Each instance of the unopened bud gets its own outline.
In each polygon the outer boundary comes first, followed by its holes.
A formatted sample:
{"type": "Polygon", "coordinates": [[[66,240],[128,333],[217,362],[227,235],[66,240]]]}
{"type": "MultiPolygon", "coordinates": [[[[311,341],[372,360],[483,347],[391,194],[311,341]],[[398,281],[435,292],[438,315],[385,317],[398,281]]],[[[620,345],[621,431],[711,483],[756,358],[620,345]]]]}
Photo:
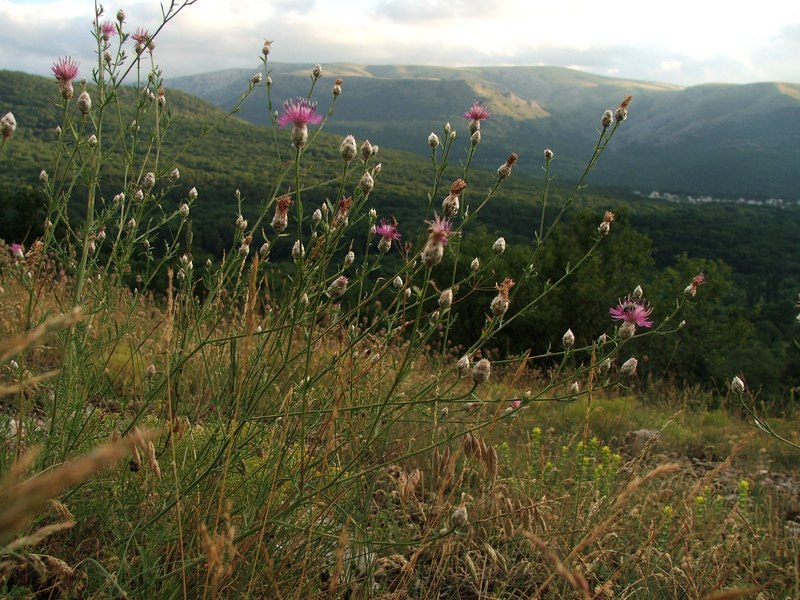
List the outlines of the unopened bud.
{"type": "Polygon", "coordinates": [[[473,382],[477,385],[484,383],[489,379],[491,372],[491,365],[488,359],[482,358],[475,365],[472,370],[472,376],[473,382]]]}
{"type": "Polygon", "coordinates": [[[625,361],[620,368],[620,373],[623,375],[630,376],[635,375],[637,369],[638,363],[638,359],[632,357],[625,361]]]}
{"type": "Polygon", "coordinates": [[[552,150],[548,148],[544,150],[544,159],[548,162],[552,161],[553,160],[554,154],[552,150]]]}
{"type": "Polygon", "coordinates": [[[440,295],[438,302],[439,306],[443,309],[447,309],[451,307],[453,299],[452,289],[448,288],[447,290],[443,291],[440,295]]]}
{"type": "Polygon", "coordinates": [[[190,211],[189,205],[186,203],[182,203],[179,209],[179,212],[180,216],[184,218],[188,218],[190,211]]]}
{"type": "Polygon", "coordinates": [[[354,252],[350,249],[345,256],[344,261],[344,267],[348,267],[352,265],[355,259],[355,257],[354,252]]]}
{"type": "Polygon", "coordinates": [[[731,382],[730,386],[732,391],[736,394],[740,395],[745,392],[745,385],[743,381],[738,376],[734,376],[731,382]]]}
{"type": "Polygon", "coordinates": [[[397,290],[402,289],[404,284],[402,279],[400,276],[396,276],[393,281],[393,285],[397,290]]]}
{"type": "Polygon", "coordinates": [[[350,162],[357,156],[358,150],[356,141],[353,135],[349,135],[345,137],[340,146],[340,153],[342,157],[345,162],[350,162]]]}
{"type": "Polygon", "coordinates": [[[440,143],[439,137],[433,132],[431,132],[428,138],[428,145],[432,148],[436,148],[440,143]]]}
{"type": "Polygon", "coordinates": [[[81,92],[77,101],[77,106],[79,110],[82,114],[86,115],[90,112],[92,103],[91,98],[88,92],[85,90],[81,92]]]}
{"type": "Polygon", "coordinates": [[[192,187],[189,192],[188,195],[189,200],[192,201],[196,200],[198,196],[198,192],[195,187],[192,187]]]}
{"type": "Polygon", "coordinates": [[[497,254],[501,254],[505,251],[506,247],[506,243],[504,238],[500,236],[494,243],[492,247],[493,251],[497,254]]]}
{"type": "Polygon", "coordinates": [[[575,341],[575,337],[571,329],[568,329],[562,337],[562,343],[565,348],[570,348],[574,345],[575,341]]]}
{"type": "Polygon", "coordinates": [[[457,370],[460,376],[465,376],[469,372],[470,368],[470,361],[468,356],[464,354],[458,361],[456,365],[457,370]]]}
{"type": "Polygon", "coordinates": [[[470,267],[473,272],[479,271],[480,267],[480,261],[478,257],[475,257],[471,262],[470,267]]]}

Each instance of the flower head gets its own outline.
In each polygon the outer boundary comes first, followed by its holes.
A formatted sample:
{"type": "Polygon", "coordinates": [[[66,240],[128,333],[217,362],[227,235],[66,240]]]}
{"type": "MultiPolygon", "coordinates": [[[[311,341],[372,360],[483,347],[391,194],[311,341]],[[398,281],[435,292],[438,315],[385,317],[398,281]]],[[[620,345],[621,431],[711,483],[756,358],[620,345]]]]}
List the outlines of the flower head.
{"type": "Polygon", "coordinates": [[[429,231],[429,239],[435,242],[447,246],[451,232],[451,224],[447,219],[443,219],[436,215],[435,214],[434,221],[428,222],[429,226],[428,233],[429,231]]]}
{"type": "Polygon", "coordinates": [[[322,120],[322,116],[316,113],[316,104],[304,98],[296,98],[293,100],[287,100],[284,104],[284,111],[277,120],[278,125],[282,127],[291,123],[295,126],[300,127],[309,124],[319,124],[322,120]]]}
{"type": "Polygon", "coordinates": [[[15,132],[17,127],[17,123],[14,116],[11,112],[7,112],[0,120],[0,135],[4,141],[12,136],[15,132]]]}
{"type": "Polygon", "coordinates": [[[55,62],[51,68],[57,80],[62,86],[72,81],[77,77],[79,70],[78,63],[70,57],[64,57],[55,62]]]}
{"type": "Polygon", "coordinates": [[[475,100],[469,110],[463,113],[463,117],[474,121],[478,121],[490,118],[490,114],[485,102],[480,102],[475,100]]]}
{"type": "Polygon", "coordinates": [[[687,297],[694,297],[696,294],[699,286],[705,283],[705,275],[701,272],[693,278],[690,284],[685,288],[684,293],[687,297]]]}
{"type": "Polygon", "coordinates": [[[386,219],[382,219],[379,225],[375,226],[374,229],[375,234],[379,235],[384,239],[392,241],[401,239],[401,235],[397,228],[398,223],[393,218],[390,222],[386,219]]]}
{"type": "Polygon", "coordinates": [[[135,33],[130,36],[136,43],[135,47],[137,54],[141,54],[146,49],[151,51],[156,47],[152,40],[151,36],[147,30],[142,28],[138,28],[135,33]]]}
{"type": "Polygon", "coordinates": [[[100,25],[100,30],[101,36],[103,40],[108,41],[110,37],[112,37],[117,34],[117,29],[115,24],[109,21],[106,21],[100,25]]]}
{"type": "Polygon", "coordinates": [[[18,260],[24,259],[24,245],[17,243],[12,243],[10,246],[10,250],[13,257],[18,260]]]}
{"type": "Polygon", "coordinates": [[[653,322],[648,318],[653,309],[644,301],[640,299],[634,299],[629,295],[617,305],[609,310],[612,319],[621,321],[642,327],[652,327],[653,322]]]}

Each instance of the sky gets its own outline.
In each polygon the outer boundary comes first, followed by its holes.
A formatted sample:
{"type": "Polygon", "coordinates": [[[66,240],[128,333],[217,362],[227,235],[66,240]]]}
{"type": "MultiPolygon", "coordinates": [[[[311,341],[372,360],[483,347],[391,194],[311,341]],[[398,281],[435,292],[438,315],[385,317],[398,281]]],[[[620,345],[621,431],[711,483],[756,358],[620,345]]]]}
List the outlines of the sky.
{"type": "MultiPolygon", "coordinates": [[[[300,63],[417,64],[452,66],[554,65],[574,68],[599,75],[685,85],[714,82],[743,83],[772,80],[800,84],[800,3],[796,0],[725,1],[713,0],[648,0],[600,3],[588,0],[312,0],[197,0],[177,14],[156,37],[155,58],[167,78],[232,68],[258,68],[264,39],[274,40],[269,60],[300,63]]],[[[95,62],[91,29],[95,3],[89,0],[0,0],[0,67],[48,76],[54,59],[70,55],[87,67],[95,62]]],[[[113,20],[119,7],[126,12],[125,27],[131,32],[140,27],[152,32],[161,25],[162,3],[151,0],[131,0],[117,4],[106,3],[104,19],[113,20]]]]}

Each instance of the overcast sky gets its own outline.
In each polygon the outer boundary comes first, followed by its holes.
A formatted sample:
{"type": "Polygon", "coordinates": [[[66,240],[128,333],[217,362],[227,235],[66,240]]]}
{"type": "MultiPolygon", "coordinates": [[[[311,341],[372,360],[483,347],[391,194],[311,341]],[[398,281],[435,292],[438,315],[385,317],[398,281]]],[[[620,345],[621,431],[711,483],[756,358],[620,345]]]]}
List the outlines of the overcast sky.
{"type": "MultiPolygon", "coordinates": [[[[686,85],[710,82],[784,81],[800,84],[800,2],[796,0],[725,1],[711,0],[600,2],[585,0],[315,0],[197,0],[174,19],[156,39],[155,56],[167,78],[234,67],[257,68],[264,38],[275,40],[270,60],[282,62],[388,64],[430,64],[450,66],[504,65],[553,65],[577,68],[597,74],[686,85]]],[[[87,69],[93,64],[91,27],[94,5],[90,0],[0,0],[0,68],[49,75],[53,59],[67,55],[75,57],[87,69]]],[[[153,32],[160,24],[161,3],[150,0],[132,0],[118,4],[104,4],[110,20],[121,7],[127,14],[126,26],[131,32],[140,26],[153,32]]]]}

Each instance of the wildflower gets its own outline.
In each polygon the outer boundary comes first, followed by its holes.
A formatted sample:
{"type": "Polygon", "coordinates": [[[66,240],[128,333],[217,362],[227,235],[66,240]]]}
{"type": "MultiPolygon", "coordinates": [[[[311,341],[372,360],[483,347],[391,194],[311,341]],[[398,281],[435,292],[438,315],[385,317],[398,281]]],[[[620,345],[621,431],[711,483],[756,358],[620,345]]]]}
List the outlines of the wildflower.
{"type": "Polygon", "coordinates": [[[355,255],[353,251],[349,250],[346,254],[344,260],[344,267],[348,267],[352,265],[355,259],[355,255]]]}
{"type": "Polygon", "coordinates": [[[332,96],[337,97],[341,94],[342,90],[342,86],[343,80],[339,78],[337,78],[334,83],[333,87],[332,88],[332,96]]]}
{"type": "Polygon", "coordinates": [[[148,31],[142,28],[138,28],[130,37],[136,42],[135,47],[136,55],[141,54],[146,49],[151,52],[154,50],[155,46],[148,31]]]}
{"type": "Polygon", "coordinates": [[[462,114],[464,118],[470,119],[470,123],[469,128],[471,133],[473,134],[480,129],[480,121],[484,119],[488,119],[490,116],[486,103],[475,100],[469,110],[462,114]]]}
{"type": "Polygon", "coordinates": [[[610,211],[606,211],[604,214],[603,219],[598,228],[598,232],[603,236],[607,235],[610,231],[610,226],[616,216],[610,211]]]}
{"type": "Polygon", "coordinates": [[[688,297],[694,297],[697,292],[697,288],[705,282],[705,275],[701,272],[693,278],[691,283],[684,289],[684,295],[688,297]]]}
{"type": "Polygon", "coordinates": [[[502,284],[495,284],[499,294],[492,300],[490,307],[494,316],[499,319],[503,317],[507,311],[510,303],[509,296],[509,290],[516,284],[511,278],[505,278],[502,284]]]}
{"type": "Polygon", "coordinates": [[[356,157],[358,150],[357,146],[356,141],[353,135],[349,135],[345,137],[340,146],[340,153],[344,161],[348,163],[356,157]]]}
{"type": "Polygon", "coordinates": [[[17,124],[16,120],[12,112],[7,112],[0,120],[0,133],[4,141],[9,138],[14,134],[16,130],[17,124]]]}
{"type": "Polygon", "coordinates": [[[473,382],[477,385],[484,383],[489,379],[491,372],[491,365],[489,359],[483,358],[476,363],[472,369],[472,376],[473,382]]]}
{"type": "Polygon", "coordinates": [[[554,158],[554,154],[552,150],[548,148],[547,147],[544,151],[544,158],[546,162],[550,162],[554,158]]]}
{"type": "Polygon", "coordinates": [[[380,225],[374,227],[374,232],[382,237],[378,244],[378,248],[381,253],[384,253],[391,249],[391,245],[393,241],[401,239],[401,235],[397,229],[397,221],[393,219],[391,222],[385,219],[382,219],[380,225]]]}
{"type": "Polygon", "coordinates": [[[304,247],[300,240],[296,240],[292,248],[291,253],[292,257],[296,262],[300,262],[304,256],[304,247]]]}
{"type": "Polygon", "coordinates": [[[635,375],[638,364],[638,359],[632,357],[625,361],[620,368],[620,373],[623,375],[635,375]]]}
{"type": "Polygon", "coordinates": [[[346,227],[348,223],[348,215],[352,205],[352,198],[344,196],[339,202],[337,212],[333,217],[332,226],[334,229],[340,226],[346,227]]]}
{"type": "Polygon", "coordinates": [[[523,400],[519,399],[514,399],[509,402],[511,408],[516,409],[518,409],[521,405],[523,400]]]}
{"type": "Polygon", "coordinates": [[[365,171],[359,182],[359,187],[365,196],[370,194],[374,187],[374,180],[370,173],[367,171],[365,171]]]}
{"type": "Polygon", "coordinates": [[[505,251],[506,247],[506,243],[504,237],[499,237],[494,243],[492,247],[493,251],[497,254],[501,254],[505,251]]]}
{"type": "Polygon", "coordinates": [[[73,88],[72,81],[77,77],[79,70],[77,62],[70,57],[64,57],[55,62],[51,68],[56,79],[58,81],[62,96],[66,99],[71,99],[73,96],[73,88]]]}
{"type": "Polygon", "coordinates": [[[440,143],[439,137],[433,132],[431,132],[428,138],[427,142],[429,146],[433,149],[435,149],[440,143]]]}
{"type": "Polygon", "coordinates": [[[268,56],[271,50],[271,44],[274,42],[271,40],[265,40],[262,48],[262,52],[265,57],[268,56]]]}
{"type": "Polygon", "coordinates": [[[438,302],[440,309],[449,309],[452,305],[453,297],[453,293],[451,288],[446,289],[448,290],[443,291],[440,295],[438,302]]]}
{"type": "Polygon", "coordinates": [[[477,272],[480,268],[480,261],[478,257],[475,257],[472,261],[470,265],[470,267],[473,272],[477,272]]]}
{"type": "Polygon", "coordinates": [[[627,109],[633,96],[626,95],[620,104],[617,108],[615,112],[614,117],[617,123],[624,121],[627,117],[627,109]]]}
{"type": "Polygon", "coordinates": [[[198,192],[194,186],[193,188],[191,188],[188,194],[188,197],[190,201],[195,201],[198,196],[198,192]]]}
{"type": "Polygon", "coordinates": [[[736,394],[740,395],[745,392],[745,385],[742,379],[735,375],[731,382],[730,386],[732,391],[736,394]]]}
{"type": "Polygon", "coordinates": [[[271,225],[275,231],[279,233],[285,230],[288,225],[288,211],[293,203],[293,201],[289,195],[284,195],[277,200],[274,214],[271,225]]]}
{"type": "Polygon", "coordinates": [[[569,349],[574,345],[575,341],[575,337],[571,329],[568,329],[562,337],[562,343],[565,348],[569,349]]]}
{"type": "Polygon", "coordinates": [[[460,376],[465,376],[469,372],[470,366],[470,361],[468,356],[464,354],[457,362],[456,367],[458,372],[460,376]]]}
{"type": "Polygon", "coordinates": [[[293,100],[284,102],[284,111],[277,120],[278,125],[282,127],[292,122],[293,126],[291,138],[294,146],[299,149],[305,146],[308,140],[308,132],[307,127],[308,123],[317,124],[322,121],[322,116],[316,113],[316,104],[304,98],[296,98],[293,100]]]}
{"type": "Polygon", "coordinates": [[[511,173],[512,168],[517,161],[518,157],[516,153],[510,154],[505,163],[498,168],[497,173],[498,179],[502,181],[504,179],[508,177],[511,173]]]}
{"type": "Polygon", "coordinates": [[[240,213],[237,217],[235,224],[238,229],[243,231],[247,228],[248,222],[240,213]]]}
{"type": "Polygon", "coordinates": [[[24,259],[24,245],[17,243],[12,243],[10,247],[11,254],[14,259],[20,260],[24,259]]]}
{"type": "Polygon", "coordinates": [[[331,283],[327,291],[329,295],[332,299],[338,298],[344,294],[346,290],[348,282],[348,278],[345,276],[340,276],[331,283]]]}
{"type": "Polygon", "coordinates": [[[624,339],[628,339],[634,335],[636,326],[645,327],[652,327],[653,323],[648,318],[652,311],[652,309],[645,301],[628,296],[615,307],[610,308],[609,313],[614,320],[623,321],[620,331],[620,336],[624,339]]]}
{"type": "Polygon", "coordinates": [[[610,109],[607,109],[603,114],[601,120],[601,124],[604,130],[608,128],[612,123],[614,119],[614,115],[610,109]]]}
{"type": "Polygon", "coordinates": [[[445,219],[441,219],[436,214],[433,222],[428,222],[429,226],[429,236],[425,246],[422,252],[423,260],[428,268],[432,268],[441,262],[444,254],[444,246],[448,244],[450,233],[451,235],[451,224],[445,219]]]}
{"type": "Polygon", "coordinates": [[[117,30],[116,25],[109,21],[103,22],[100,27],[100,31],[101,37],[104,41],[108,42],[110,38],[117,34],[117,30]]]}
{"type": "Polygon", "coordinates": [[[460,195],[467,186],[466,182],[462,179],[455,180],[451,186],[449,194],[445,198],[442,204],[442,209],[446,217],[450,217],[451,218],[457,215],[460,207],[460,195]]]}

